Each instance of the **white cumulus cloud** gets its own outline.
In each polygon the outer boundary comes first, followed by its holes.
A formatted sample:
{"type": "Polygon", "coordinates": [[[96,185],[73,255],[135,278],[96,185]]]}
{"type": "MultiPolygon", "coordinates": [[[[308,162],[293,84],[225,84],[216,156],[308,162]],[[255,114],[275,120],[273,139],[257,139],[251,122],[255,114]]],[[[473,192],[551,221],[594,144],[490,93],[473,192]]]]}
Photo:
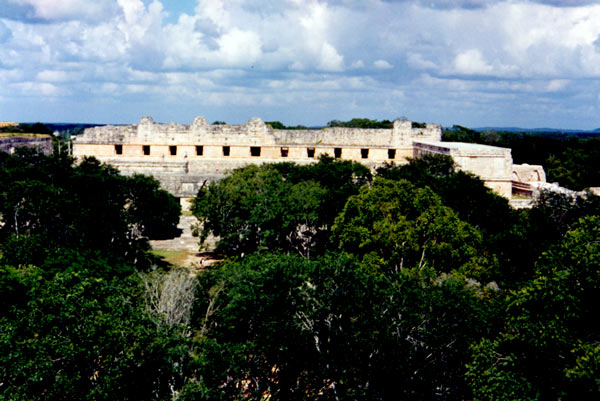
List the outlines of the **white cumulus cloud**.
{"type": "Polygon", "coordinates": [[[484,58],[478,49],[470,49],[457,55],[454,61],[455,71],[460,74],[473,75],[480,75],[492,73],[493,68],[484,58]]]}
{"type": "Polygon", "coordinates": [[[375,60],[373,64],[375,68],[385,70],[393,68],[393,65],[392,65],[388,62],[385,60],[375,60]]]}
{"type": "MultiPolygon", "coordinates": [[[[420,120],[467,123],[482,118],[511,118],[525,110],[532,110],[522,118],[563,118],[567,110],[572,114],[567,121],[585,121],[591,126],[600,109],[595,100],[600,90],[600,5],[597,1],[471,0],[447,0],[436,2],[421,0],[199,0],[181,13],[182,4],[161,0],[5,0],[0,8],[0,97],[0,108],[16,117],[38,110],[67,114],[69,107],[50,108],[59,99],[94,109],[116,105],[122,117],[148,107],[182,114],[196,105],[216,109],[232,104],[227,112],[265,114],[291,104],[297,120],[303,117],[328,120],[356,113],[374,118],[392,118],[401,115],[420,120]],[[542,104],[552,104],[553,114],[548,113],[542,104]],[[495,112],[479,112],[478,106],[495,112]],[[527,107],[516,109],[521,100],[527,107]],[[32,101],[36,89],[39,96],[32,101]]],[[[52,120],[77,120],[77,116],[58,116],[52,120]]],[[[312,124],[324,121],[306,120],[298,123],[312,124]]],[[[32,115],[24,120],[41,119],[32,115]]],[[[182,120],[175,115],[168,120],[182,120]]]]}
{"type": "Polygon", "coordinates": [[[331,44],[327,43],[323,43],[319,56],[319,61],[317,65],[319,69],[327,71],[342,71],[344,68],[344,58],[336,50],[331,44]]]}

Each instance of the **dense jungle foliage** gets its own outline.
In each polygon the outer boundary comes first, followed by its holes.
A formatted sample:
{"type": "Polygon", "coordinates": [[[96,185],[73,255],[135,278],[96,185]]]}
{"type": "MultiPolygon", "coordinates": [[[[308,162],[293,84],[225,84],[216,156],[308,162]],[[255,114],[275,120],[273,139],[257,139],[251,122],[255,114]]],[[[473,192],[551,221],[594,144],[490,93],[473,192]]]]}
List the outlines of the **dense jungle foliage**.
{"type": "Polygon", "coordinates": [[[23,151],[15,155],[0,154],[0,398],[10,400],[166,400],[243,400],[247,399],[308,400],[591,400],[600,397],[600,323],[595,313],[600,302],[600,200],[592,196],[571,199],[546,193],[532,209],[515,210],[472,175],[455,170],[452,160],[438,156],[413,161],[403,166],[390,165],[373,172],[359,164],[324,157],[312,165],[301,166],[289,163],[244,167],[201,189],[193,204],[201,241],[210,233],[218,235],[217,249],[226,260],[193,276],[174,267],[161,265],[148,254],[148,239],[167,235],[175,226],[179,210],[175,201],[147,176],[122,177],[113,169],[89,158],[76,165],[65,155],[46,156],[23,151]]]}

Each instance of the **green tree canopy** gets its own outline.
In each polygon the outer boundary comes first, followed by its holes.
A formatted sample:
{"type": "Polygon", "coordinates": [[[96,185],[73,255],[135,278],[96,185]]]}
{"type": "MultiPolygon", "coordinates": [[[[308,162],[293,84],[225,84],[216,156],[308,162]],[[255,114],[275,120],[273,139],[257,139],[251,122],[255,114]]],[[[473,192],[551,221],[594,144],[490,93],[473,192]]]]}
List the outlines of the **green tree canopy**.
{"type": "Polygon", "coordinates": [[[381,129],[390,129],[393,127],[393,123],[388,120],[377,121],[379,120],[373,120],[366,118],[354,118],[346,122],[337,120],[333,120],[327,123],[327,127],[342,127],[353,128],[374,129],[372,128],[381,129]]]}
{"type": "Polygon", "coordinates": [[[205,240],[210,232],[220,238],[216,250],[233,255],[247,254],[258,251],[283,251],[308,256],[313,252],[321,253],[328,244],[326,240],[333,221],[350,195],[357,193],[359,188],[370,179],[369,170],[362,165],[345,161],[335,161],[331,158],[323,157],[316,164],[301,166],[289,163],[278,164],[252,165],[234,171],[226,178],[201,189],[194,201],[192,209],[200,224],[199,232],[201,240],[205,240]]]}
{"type": "Polygon", "coordinates": [[[466,265],[476,262],[477,250],[481,243],[481,234],[474,228],[459,218],[450,208],[443,206],[439,197],[428,187],[418,188],[406,180],[395,181],[376,177],[371,187],[363,187],[360,194],[350,197],[343,211],[336,220],[333,230],[333,241],[337,243],[340,249],[361,256],[364,261],[379,269],[396,272],[405,268],[431,266],[440,271],[448,272],[466,265]]]}
{"type": "Polygon", "coordinates": [[[469,366],[469,375],[476,398],[481,400],[536,399],[593,400],[600,396],[600,365],[599,361],[600,325],[597,318],[597,306],[600,302],[600,217],[594,216],[581,219],[566,235],[562,243],[554,247],[539,260],[536,278],[510,295],[508,311],[504,330],[497,338],[484,340],[473,348],[473,361],[469,366]]]}
{"type": "Polygon", "coordinates": [[[33,264],[42,267],[47,261],[50,265],[60,255],[68,255],[71,250],[94,257],[107,258],[119,264],[143,265],[148,247],[147,238],[161,237],[174,231],[179,219],[180,207],[176,199],[164,191],[160,190],[158,182],[152,178],[140,176],[128,177],[121,176],[114,168],[104,165],[92,158],[83,159],[77,166],[65,153],[47,156],[24,149],[13,156],[0,152],[0,213],[3,223],[0,227],[0,248],[2,252],[1,261],[15,266],[33,264]]]}
{"type": "MultiPolygon", "coordinates": [[[[0,313],[0,398],[15,400],[112,400],[116,397],[123,400],[172,399],[174,388],[181,388],[183,381],[181,363],[188,355],[185,340],[177,331],[159,328],[143,309],[139,300],[141,287],[134,278],[105,280],[86,270],[75,271],[64,267],[64,271],[47,280],[38,268],[26,268],[12,274],[12,281],[22,286],[18,302],[14,302],[9,314],[0,313]]],[[[0,274],[0,283],[5,283],[8,276],[0,274]]],[[[17,294],[3,292],[2,296],[12,296],[17,294]]]]}
{"type": "Polygon", "coordinates": [[[291,255],[254,255],[202,274],[200,278],[203,290],[196,314],[196,326],[201,328],[196,349],[196,373],[202,386],[188,386],[186,395],[189,399],[208,394],[210,399],[258,399],[267,395],[277,399],[370,399],[374,400],[397,399],[462,399],[466,391],[463,377],[470,344],[485,333],[489,310],[462,281],[449,277],[442,280],[413,272],[405,272],[391,278],[374,274],[355,260],[333,255],[309,260],[291,255]]]}

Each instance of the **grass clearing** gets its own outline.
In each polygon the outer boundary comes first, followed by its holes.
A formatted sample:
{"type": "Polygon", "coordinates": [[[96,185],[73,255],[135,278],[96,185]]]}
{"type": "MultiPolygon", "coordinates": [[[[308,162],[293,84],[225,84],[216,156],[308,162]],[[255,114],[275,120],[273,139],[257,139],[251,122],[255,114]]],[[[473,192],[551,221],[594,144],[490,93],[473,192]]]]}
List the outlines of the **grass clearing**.
{"type": "Polygon", "coordinates": [[[185,250],[152,250],[152,254],[163,259],[165,261],[173,265],[179,266],[183,266],[190,255],[192,255],[189,251],[185,250]]]}
{"type": "Polygon", "coordinates": [[[50,135],[33,133],[14,133],[0,132],[0,138],[7,137],[15,137],[36,138],[48,138],[52,137],[50,135]]]}
{"type": "Polygon", "coordinates": [[[512,199],[523,200],[529,200],[533,199],[531,197],[518,194],[512,194],[512,199]]]}

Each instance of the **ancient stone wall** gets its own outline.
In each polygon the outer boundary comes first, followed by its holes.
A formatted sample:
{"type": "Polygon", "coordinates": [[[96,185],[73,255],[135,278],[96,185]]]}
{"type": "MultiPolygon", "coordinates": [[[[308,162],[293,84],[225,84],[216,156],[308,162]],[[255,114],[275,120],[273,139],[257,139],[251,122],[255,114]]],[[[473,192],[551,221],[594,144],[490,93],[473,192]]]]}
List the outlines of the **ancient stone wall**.
{"type": "Polygon", "coordinates": [[[436,124],[427,124],[426,128],[411,128],[411,121],[395,121],[392,129],[364,129],[337,127],[301,130],[276,130],[267,125],[260,119],[252,117],[246,125],[209,125],[204,118],[196,118],[193,124],[187,125],[173,123],[163,124],[154,123],[151,117],[143,117],[137,125],[115,126],[101,126],[86,129],[83,135],[78,138],[77,144],[92,144],[173,145],[190,146],[197,145],[266,146],[285,145],[336,146],[404,147],[411,147],[413,140],[441,141],[441,126],[436,124]]]}
{"type": "Polygon", "coordinates": [[[14,152],[16,148],[23,147],[35,148],[44,153],[49,154],[53,152],[52,138],[48,136],[41,136],[24,134],[20,135],[12,135],[0,136],[0,151],[12,153],[14,152]]]}
{"type": "Polygon", "coordinates": [[[412,157],[412,140],[441,140],[441,125],[428,124],[423,128],[412,128],[411,121],[395,121],[392,129],[358,129],[337,127],[311,130],[275,130],[256,117],[241,125],[209,125],[204,117],[197,117],[191,125],[171,123],[165,124],[154,123],[151,117],[143,117],[137,125],[95,127],[86,129],[83,134],[74,140],[73,153],[75,157],[94,156],[104,162],[112,164],[126,174],[141,173],[154,175],[167,190],[180,197],[194,196],[202,182],[221,178],[230,170],[249,164],[259,164],[267,162],[279,162],[312,163],[325,154],[335,158],[357,161],[374,168],[386,162],[405,163],[408,157],[412,157]]]}
{"type": "Polygon", "coordinates": [[[539,195],[540,189],[546,190],[548,188],[552,191],[556,190],[554,186],[548,187],[539,184],[546,184],[546,177],[544,169],[541,165],[533,165],[523,164],[519,165],[515,164],[513,167],[512,179],[513,183],[513,196],[523,198],[527,198],[531,200],[536,199],[539,195]]]}
{"type": "Polygon", "coordinates": [[[529,177],[543,172],[542,168],[513,167],[510,149],[474,144],[446,142],[441,142],[441,126],[436,124],[421,125],[401,120],[394,121],[392,129],[360,129],[337,127],[300,130],[275,130],[256,117],[251,119],[245,125],[211,125],[202,117],[197,117],[192,124],[157,124],[149,117],[143,117],[138,124],[122,126],[107,126],[88,128],[74,141],[73,152],[75,157],[94,156],[104,162],[112,164],[125,174],[143,173],[152,175],[159,180],[164,188],[182,199],[193,197],[203,183],[223,178],[229,171],[246,165],[277,162],[313,163],[322,155],[328,155],[335,158],[360,162],[371,168],[375,168],[387,162],[406,163],[408,158],[431,154],[444,154],[452,157],[459,168],[479,176],[486,185],[501,195],[511,199],[512,181],[515,174],[529,177]]]}
{"type": "Polygon", "coordinates": [[[513,164],[513,172],[512,177],[513,181],[528,183],[533,182],[546,182],[546,176],[544,171],[543,166],[539,165],[520,164],[513,164]]]}

